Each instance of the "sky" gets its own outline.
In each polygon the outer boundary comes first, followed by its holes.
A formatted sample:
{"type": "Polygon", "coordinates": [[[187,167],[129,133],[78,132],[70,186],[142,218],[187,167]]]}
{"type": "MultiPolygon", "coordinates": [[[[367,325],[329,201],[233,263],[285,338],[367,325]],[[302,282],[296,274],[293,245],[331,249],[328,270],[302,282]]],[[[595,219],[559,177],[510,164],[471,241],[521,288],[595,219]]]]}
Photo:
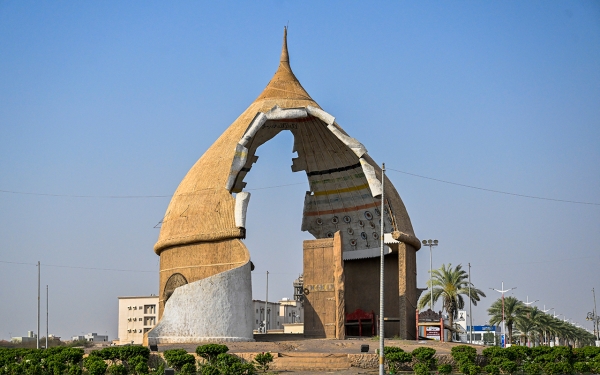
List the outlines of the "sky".
{"type": "MultiPolygon", "coordinates": [[[[210,2],[192,1],[0,2],[0,340],[37,330],[37,261],[41,261],[42,330],[45,334],[45,285],[49,291],[49,332],[65,338],[93,331],[117,339],[117,297],[158,294],[158,258],[153,250],[170,197],[191,166],[262,91],[278,67],[283,27],[289,25],[288,40],[291,68],[310,95],[352,136],[361,141],[378,164],[385,163],[390,178],[403,199],[418,239],[439,239],[439,246],[433,249],[433,266],[471,264],[472,283],[488,295],[472,310],[475,325],[487,322],[486,309],[501,295],[489,288],[517,288],[508,294],[529,301],[591,329],[585,315],[593,309],[592,287],[600,294],[600,3],[593,1],[428,1],[376,2],[314,1],[210,2]]],[[[264,299],[269,270],[269,300],[293,296],[292,282],[302,271],[302,240],[312,237],[300,231],[306,176],[291,172],[292,135],[284,132],[258,149],[259,160],[245,180],[252,195],[248,210],[246,243],[256,268],[252,276],[254,299],[264,299]]],[[[425,287],[428,278],[429,248],[417,251],[418,287],[425,287]]]]}

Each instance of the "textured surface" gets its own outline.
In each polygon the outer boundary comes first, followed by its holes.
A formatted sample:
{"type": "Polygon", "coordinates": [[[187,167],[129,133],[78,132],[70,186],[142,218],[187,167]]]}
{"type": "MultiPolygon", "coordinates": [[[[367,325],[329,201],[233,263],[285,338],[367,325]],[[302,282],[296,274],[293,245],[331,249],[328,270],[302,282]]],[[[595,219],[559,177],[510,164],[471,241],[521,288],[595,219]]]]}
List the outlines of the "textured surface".
{"type": "MultiPolygon", "coordinates": [[[[336,231],[344,232],[340,238],[343,260],[379,257],[379,237],[382,214],[385,232],[399,233],[404,241],[411,245],[411,251],[420,247],[402,200],[388,179],[385,183],[385,210],[381,213],[381,170],[368,154],[365,147],[349,135],[335,122],[335,118],[321,109],[311,98],[296,78],[290,67],[285,34],[279,67],[268,85],[254,102],[235,120],[191,168],[178,187],[164,216],[159,237],[154,249],[160,256],[160,316],[171,316],[167,309],[179,309],[178,315],[185,313],[175,302],[165,305],[167,289],[165,284],[173,274],[180,273],[191,286],[196,282],[245,265],[249,262],[249,252],[240,240],[245,238],[244,217],[248,201],[239,198],[236,206],[235,194],[243,193],[245,186],[244,178],[258,159],[256,152],[259,147],[282,131],[291,131],[294,136],[294,150],[299,156],[292,160],[292,171],[303,171],[309,180],[310,190],[306,193],[303,213],[302,230],[309,232],[318,239],[333,238],[336,231]]],[[[332,332],[336,331],[336,320],[332,314],[327,324],[332,324],[332,332]]],[[[396,290],[391,307],[394,311],[397,307],[398,295],[396,290]]],[[[370,279],[377,276],[379,271],[368,267],[370,279]]],[[[212,301],[197,299],[203,310],[212,301]]],[[[414,279],[414,272],[408,272],[400,277],[414,279]]],[[[343,295],[331,296],[343,305],[343,295]]],[[[398,268],[392,271],[398,278],[398,268]]]]}
{"type": "Polygon", "coordinates": [[[252,324],[252,313],[250,263],[246,264],[240,267],[176,288],[166,304],[165,312],[157,326],[148,333],[148,341],[159,344],[164,343],[175,343],[213,341],[217,340],[228,341],[253,341],[252,324]]]}

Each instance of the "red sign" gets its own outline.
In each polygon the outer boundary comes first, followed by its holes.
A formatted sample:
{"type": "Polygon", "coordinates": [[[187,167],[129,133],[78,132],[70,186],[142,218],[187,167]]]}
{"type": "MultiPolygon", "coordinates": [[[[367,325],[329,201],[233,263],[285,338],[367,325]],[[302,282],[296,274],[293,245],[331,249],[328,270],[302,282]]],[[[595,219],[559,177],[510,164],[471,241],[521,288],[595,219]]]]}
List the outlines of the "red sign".
{"type": "Polygon", "coordinates": [[[425,326],[425,336],[428,338],[438,339],[439,340],[441,335],[441,331],[439,326],[425,326]]]}

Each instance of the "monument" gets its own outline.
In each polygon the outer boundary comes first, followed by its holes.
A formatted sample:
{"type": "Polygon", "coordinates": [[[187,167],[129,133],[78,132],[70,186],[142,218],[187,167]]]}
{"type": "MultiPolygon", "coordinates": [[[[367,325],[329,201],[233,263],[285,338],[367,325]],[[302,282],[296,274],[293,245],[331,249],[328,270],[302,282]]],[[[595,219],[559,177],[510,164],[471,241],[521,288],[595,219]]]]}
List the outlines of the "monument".
{"type": "MultiPolygon", "coordinates": [[[[342,129],[331,114],[324,111],[307,93],[291,70],[287,46],[287,30],[285,30],[279,67],[268,85],[258,97],[225,131],[191,168],[178,187],[165,213],[155,252],[160,258],[159,295],[159,323],[147,335],[146,339],[154,344],[188,342],[253,340],[252,326],[251,265],[249,252],[242,241],[246,237],[245,220],[251,194],[246,192],[244,179],[258,159],[256,149],[283,131],[291,131],[294,137],[294,151],[298,156],[292,160],[291,171],[306,173],[310,187],[305,196],[301,229],[312,234],[316,239],[304,242],[304,277],[305,331],[306,336],[344,338],[345,314],[356,310],[379,311],[380,216],[384,214],[384,231],[391,234],[386,240],[386,298],[385,303],[386,335],[414,338],[417,294],[415,253],[420,247],[402,200],[390,181],[385,180],[385,211],[380,213],[382,191],[381,170],[368,154],[366,148],[342,129]]],[[[369,124],[370,130],[377,124],[369,124]]]]}

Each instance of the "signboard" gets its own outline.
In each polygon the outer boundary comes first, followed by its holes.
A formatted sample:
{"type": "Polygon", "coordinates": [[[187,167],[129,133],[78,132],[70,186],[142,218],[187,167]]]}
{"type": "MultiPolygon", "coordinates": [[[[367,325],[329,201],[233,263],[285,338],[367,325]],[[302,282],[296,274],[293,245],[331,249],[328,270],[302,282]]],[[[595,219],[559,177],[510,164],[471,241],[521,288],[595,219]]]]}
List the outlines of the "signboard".
{"type": "Polygon", "coordinates": [[[441,332],[441,330],[439,326],[425,326],[425,335],[426,337],[431,339],[440,340],[441,332]]]}

